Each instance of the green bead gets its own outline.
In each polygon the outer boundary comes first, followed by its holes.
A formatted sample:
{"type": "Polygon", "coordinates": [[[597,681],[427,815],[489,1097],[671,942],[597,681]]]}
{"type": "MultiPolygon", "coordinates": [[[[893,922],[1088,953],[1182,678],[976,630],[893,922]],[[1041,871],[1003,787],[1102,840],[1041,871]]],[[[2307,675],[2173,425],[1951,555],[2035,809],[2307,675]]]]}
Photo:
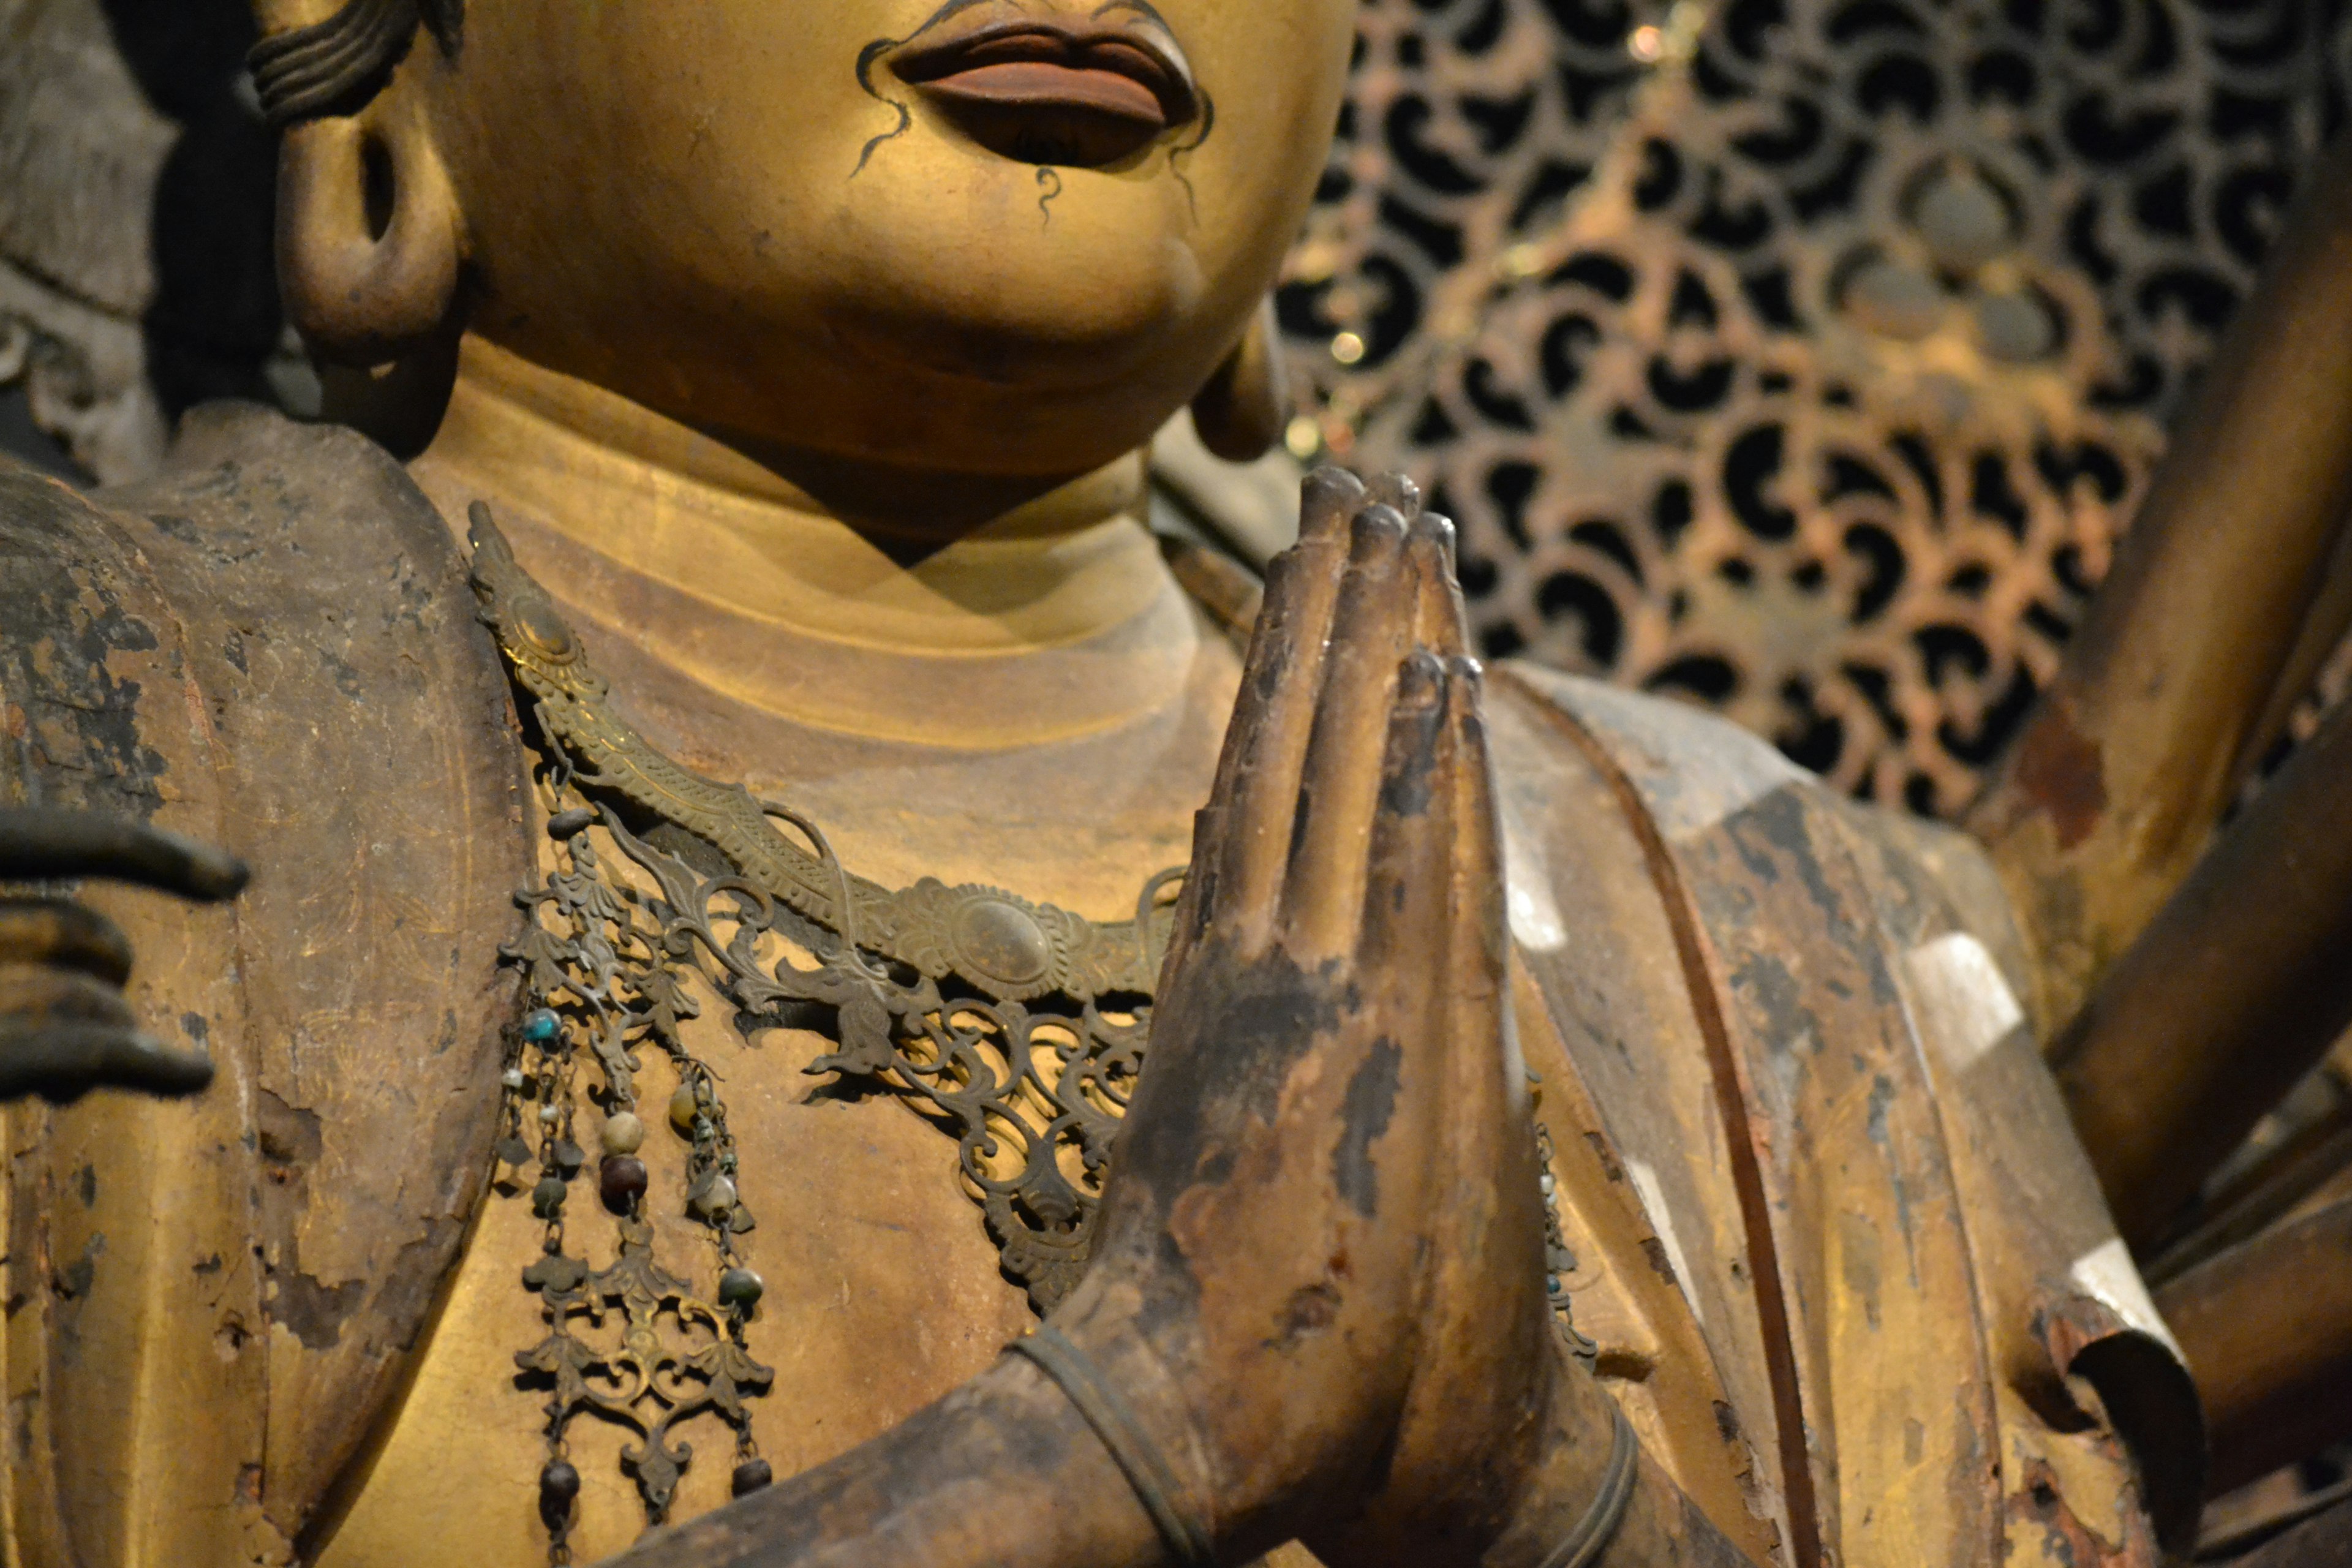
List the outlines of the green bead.
{"type": "Polygon", "coordinates": [[[534,1211],[541,1218],[552,1219],[562,1210],[567,1193],[566,1184],[559,1178],[549,1176],[541,1179],[533,1188],[532,1196],[534,1211]]]}
{"type": "Polygon", "coordinates": [[[724,1270],[719,1281],[718,1293],[719,1304],[726,1307],[750,1307],[755,1305],[764,1294],[764,1283],[757,1273],[746,1268],[737,1267],[724,1270]]]}
{"type": "Polygon", "coordinates": [[[669,1102],[668,1114],[673,1126],[681,1133],[690,1134],[699,1108],[693,1086],[689,1082],[679,1086],[669,1102]]]}

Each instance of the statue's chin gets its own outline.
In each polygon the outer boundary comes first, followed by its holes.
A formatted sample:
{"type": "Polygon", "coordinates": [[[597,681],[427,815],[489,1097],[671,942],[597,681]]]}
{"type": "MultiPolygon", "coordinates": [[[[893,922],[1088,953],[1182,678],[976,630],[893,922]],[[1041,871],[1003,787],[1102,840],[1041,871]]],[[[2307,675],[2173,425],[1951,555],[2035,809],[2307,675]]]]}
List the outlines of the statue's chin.
{"type": "Polygon", "coordinates": [[[813,277],[825,333],[879,366],[990,386],[1052,393],[1100,393],[1139,379],[1197,383],[1246,319],[1268,281],[1252,275],[1228,279],[1212,275],[1186,229],[1142,190],[1082,171],[1063,172],[1048,225],[1037,209],[1047,195],[1033,171],[1022,169],[1021,207],[1013,215],[974,213],[996,204],[970,198],[952,222],[936,222],[912,204],[885,205],[857,225],[861,263],[813,277]]]}

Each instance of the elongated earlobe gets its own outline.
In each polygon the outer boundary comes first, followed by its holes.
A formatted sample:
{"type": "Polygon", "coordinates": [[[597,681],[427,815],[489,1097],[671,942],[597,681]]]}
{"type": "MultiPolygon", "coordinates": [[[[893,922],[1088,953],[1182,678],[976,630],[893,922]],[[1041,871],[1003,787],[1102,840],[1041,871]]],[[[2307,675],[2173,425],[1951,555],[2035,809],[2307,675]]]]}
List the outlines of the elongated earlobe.
{"type": "Polygon", "coordinates": [[[441,161],[417,116],[402,109],[396,94],[381,98],[357,115],[310,120],[288,129],[280,153],[278,249],[281,285],[288,314],[317,353],[334,360],[361,365],[384,363],[442,326],[455,302],[460,265],[459,224],[455,196],[441,161]]]}
{"type": "Polygon", "coordinates": [[[1281,354],[1279,333],[1270,296],[1262,305],[1243,339],[1192,401],[1194,426],[1204,446],[1217,457],[1234,462],[1249,462],[1265,454],[1281,438],[1292,410],[1289,386],[1281,354]]]}

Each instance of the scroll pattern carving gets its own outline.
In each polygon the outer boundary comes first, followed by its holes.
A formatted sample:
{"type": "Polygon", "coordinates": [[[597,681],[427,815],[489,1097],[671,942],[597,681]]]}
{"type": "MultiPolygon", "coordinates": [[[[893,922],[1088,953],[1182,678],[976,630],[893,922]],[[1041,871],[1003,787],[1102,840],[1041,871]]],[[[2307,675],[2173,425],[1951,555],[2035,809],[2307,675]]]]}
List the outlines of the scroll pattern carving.
{"type": "Polygon", "coordinates": [[[1465,582],[1485,645],[1706,701],[1862,795],[1945,813],[1962,804],[2038,690],[2143,490],[2170,416],[2252,274],[2297,175],[2352,82],[2352,35],[2338,0],[1731,0],[1654,13],[1605,0],[1371,0],[1341,136],[1278,301],[1325,449],[1359,467],[1406,468],[1465,527],[1465,582]]]}

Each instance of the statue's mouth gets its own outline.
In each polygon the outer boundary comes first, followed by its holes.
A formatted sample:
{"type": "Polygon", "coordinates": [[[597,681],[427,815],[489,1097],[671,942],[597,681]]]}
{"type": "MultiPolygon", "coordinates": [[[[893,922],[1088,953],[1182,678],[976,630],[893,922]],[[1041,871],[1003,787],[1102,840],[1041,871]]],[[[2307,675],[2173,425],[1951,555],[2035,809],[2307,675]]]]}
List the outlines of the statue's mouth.
{"type": "Polygon", "coordinates": [[[1139,16],[1118,26],[1089,18],[1069,25],[1045,18],[1000,19],[961,29],[950,24],[911,40],[890,56],[887,66],[898,79],[918,89],[973,140],[1001,155],[1032,163],[1097,167],[1118,162],[1200,113],[1200,100],[1189,65],[1171,37],[1154,21],[1139,16]]]}

